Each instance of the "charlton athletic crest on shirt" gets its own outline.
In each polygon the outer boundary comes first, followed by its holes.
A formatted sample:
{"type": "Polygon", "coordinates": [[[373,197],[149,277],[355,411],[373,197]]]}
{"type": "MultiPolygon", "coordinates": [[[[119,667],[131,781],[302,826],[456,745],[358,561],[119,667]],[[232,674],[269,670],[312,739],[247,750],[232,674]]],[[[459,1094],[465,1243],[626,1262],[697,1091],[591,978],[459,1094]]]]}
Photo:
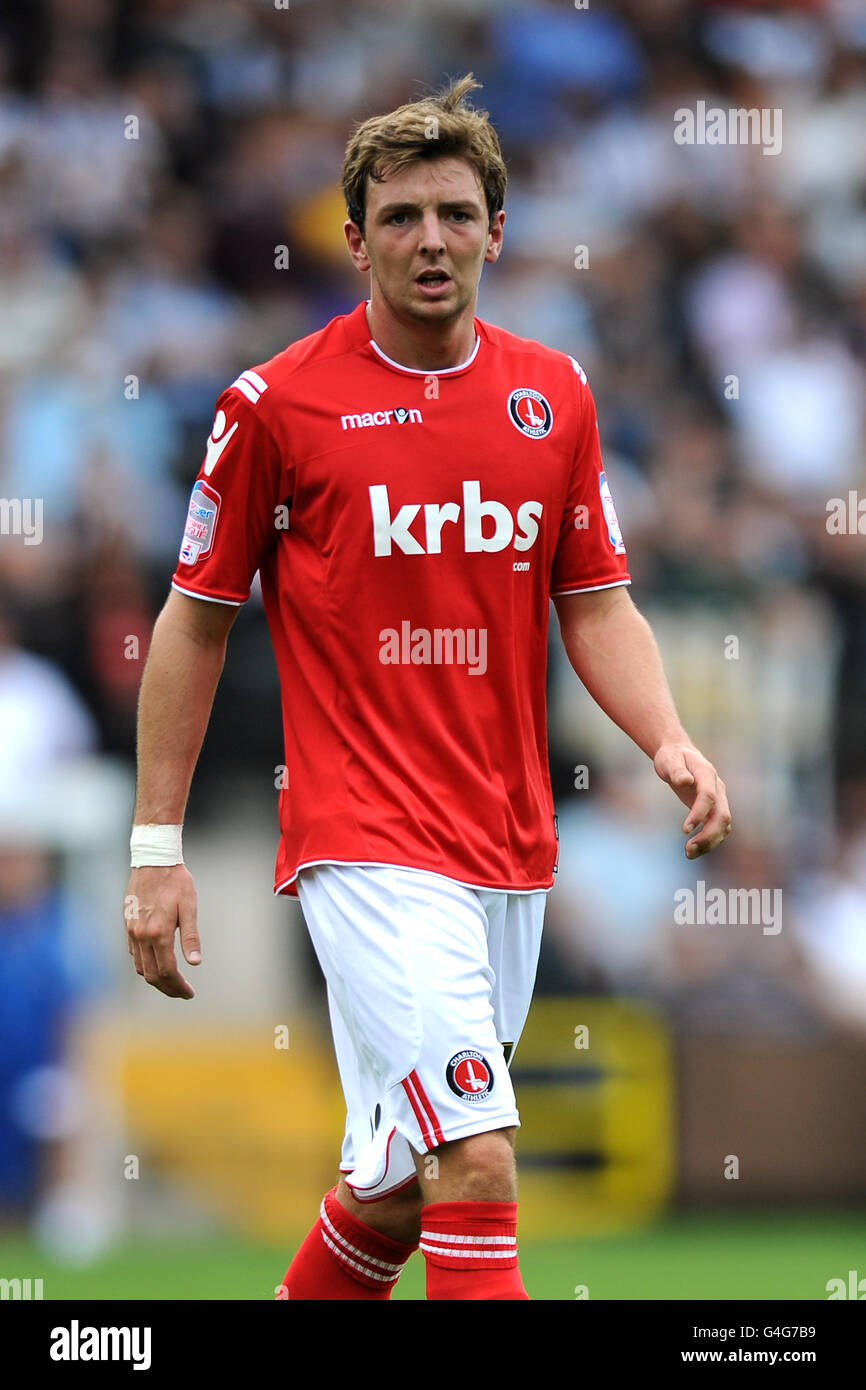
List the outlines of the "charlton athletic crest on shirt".
{"type": "Polygon", "coordinates": [[[483,1055],[477,1050],[467,1049],[454,1055],[447,1064],[446,1077],[449,1087],[458,1097],[471,1103],[477,1103],[486,1099],[493,1090],[494,1080],[492,1069],[483,1055]]]}
{"type": "Polygon", "coordinates": [[[553,422],[552,410],[547,400],[541,393],[529,388],[518,388],[512,391],[508,399],[508,413],[513,425],[530,438],[543,438],[549,433],[553,422]]]}

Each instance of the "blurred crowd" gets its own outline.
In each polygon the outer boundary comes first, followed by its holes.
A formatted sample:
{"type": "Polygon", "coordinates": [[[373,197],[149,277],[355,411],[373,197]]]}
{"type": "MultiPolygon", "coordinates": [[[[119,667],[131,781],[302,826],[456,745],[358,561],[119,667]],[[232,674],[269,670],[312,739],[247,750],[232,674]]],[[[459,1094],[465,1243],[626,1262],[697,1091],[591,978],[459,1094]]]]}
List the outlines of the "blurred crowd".
{"type": "MultiPolygon", "coordinates": [[[[595,393],[606,464],[629,551],[635,601],[658,621],[687,725],[726,775],[736,833],[711,870],[725,882],[785,888],[793,931],[781,940],[672,930],[671,892],[695,879],[677,840],[676,807],[661,846],[634,783],[653,776],[646,763],[635,773],[588,713],[552,644],[552,768],[562,824],[564,866],[542,982],[602,989],[655,987],[672,1002],[715,981],[729,1018],[751,1001],[755,1023],[810,1009],[866,1025],[866,630],[866,514],[857,533],[856,500],[866,497],[866,12],[857,0],[803,0],[759,5],[743,0],[631,0],[582,8],[554,0],[97,0],[38,0],[0,8],[0,497],[44,499],[44,541],[0,535],[0,709],[40,711],[52,739],[132,757],[136,695],[149,632],[175,565],[187,498],[220,391],[240,372],[354,306],[367,290],[344,251],[339,169],[351,125],[471,68],[500,135],[509,171],[504,255],[482,278],[479,316],[578,357],[595,393]],[[673,114],[702,100],[710,107],[782,110],[782,148],[676,144],[673,114]],[[827,528],[828,503],[854,494],[847,533],[827,528]],[[587,764],[589,788],[576,786],[574,765],[587,764]]],[[[238,620],[199,776],[273,762],[280,707],[263,614],[255,593],[238,620]]]]}

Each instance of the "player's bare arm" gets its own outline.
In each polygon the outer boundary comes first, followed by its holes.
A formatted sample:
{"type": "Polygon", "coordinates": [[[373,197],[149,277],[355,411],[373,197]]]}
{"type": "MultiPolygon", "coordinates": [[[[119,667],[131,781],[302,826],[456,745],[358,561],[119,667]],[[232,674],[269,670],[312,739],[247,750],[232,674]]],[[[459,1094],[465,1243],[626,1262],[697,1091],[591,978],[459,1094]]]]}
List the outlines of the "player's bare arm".
{"type": "Polygon", "coordinates": [[[572,667],[597,704],[653,761],[655,770],[690,810],[681,827],[689,837],[684,848],[688,858],[697,858],[721,844],[730,832],[731,818],[724,784],[711,763],[694,745],[680,723],[652,629],[634,605],[625,586],[560,596],[554,599],[565,649],[572,667]]]}
{"type": "MultiPolygon", "coordinates": [[[[140,690],[138,720],[138,777],[134,825],[181,825],[192,778],[223,666],[227,635],[238,610],[234,606],[191,598],[172,589],[155,625],[140,690]]],[[[133,868],[128,885],[125,911],[128,945],[138,974],[169,997],[191,999],[195,993],[176,965],[174,938],[178,929],[184,958],[191,966],[201,962],[194,879],[183,864],[133,868]]]]}

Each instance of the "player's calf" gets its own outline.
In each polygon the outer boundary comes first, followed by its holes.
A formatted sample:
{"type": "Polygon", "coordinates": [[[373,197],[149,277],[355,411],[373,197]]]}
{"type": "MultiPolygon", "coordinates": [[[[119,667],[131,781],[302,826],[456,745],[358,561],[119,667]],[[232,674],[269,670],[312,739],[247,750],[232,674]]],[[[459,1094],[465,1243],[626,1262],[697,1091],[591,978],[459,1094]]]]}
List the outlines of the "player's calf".
{"type": "Polygon", "coordinates": [[[370,1201],[358,1202],[342,1177],[338,1184],[336,1194],[340,1205],[357,1220],[369,1226],[374,1230],[391,1238],[417,1247],[420,1235],[420,1220],[423,1203],[421,1188],[416,1180],[390,1195],[370,1201]]]}
{"type": "Polygon", "coordinates": [[[517,1220],[516,1173],[512,1145],[514,1128],[504,1128],[445,1143],[436,1150],[437,1165],[432,1167],[421,1160],[419,1171],[425,1202],[422,1210],[420,1244],[426,1263],[428,1300],[528,1300],[518,1267],[516,1229],[517,1220]]]}

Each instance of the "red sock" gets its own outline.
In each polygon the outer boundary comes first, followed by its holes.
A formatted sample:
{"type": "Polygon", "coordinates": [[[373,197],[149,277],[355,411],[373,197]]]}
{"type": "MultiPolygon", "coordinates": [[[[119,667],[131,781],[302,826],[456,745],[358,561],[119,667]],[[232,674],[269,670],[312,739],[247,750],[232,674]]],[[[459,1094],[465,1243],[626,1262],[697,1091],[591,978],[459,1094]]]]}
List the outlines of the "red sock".
{"type": "Polygon", "coordinates": [[[518,1267],[516,1234],[517,1202],[464,1202],[431,1203],[422,1209],[421,1249],[426,1257],[427,1300],[528,1300],[518,1267]]]}
{"type": "Polygon", "coordinates": [[[310,1231],[284,1276],[276,1301],[284,1299],[313,1301],[352,1300],[387,1300],[407,1258],[418,1246],[404,1244],[370,1228],[344,1209],[337,1199],[335,1186],[323,1199],[318,1220],[310,1231]]]}

